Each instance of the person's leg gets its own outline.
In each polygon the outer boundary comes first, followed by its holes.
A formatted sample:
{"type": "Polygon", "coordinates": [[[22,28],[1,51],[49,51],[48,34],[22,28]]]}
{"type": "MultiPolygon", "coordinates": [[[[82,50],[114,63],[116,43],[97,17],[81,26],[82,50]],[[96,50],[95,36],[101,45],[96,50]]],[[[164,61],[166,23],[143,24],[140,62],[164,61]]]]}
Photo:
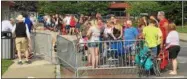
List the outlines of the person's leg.
{"type": "Polygon", "coordinates": [[[172,59],[172,68],[173,68],[171,72],[169,73],[172,74],[177,74],[177,59],[175,58],[176,59],[172,59]]]}
{"type": "Polygon", "coordinates": [[[96,61],[95,57],[94,48],[93,47],[89,48],[91,49],[90,52],[91,52],[92,62],[92,67],[95,68],[95,59],[96,61]]]}
{"type": "Polygon", "coordinates": [[[75,28],[73,26],[72,31],[73,33],[71,34],[75,34],[75,28]]]}
{"type": "Polygon", "coordinates": [[[21,42],[20,38],[16,38],[15,42],[16,40],[16,48],[18,57],[19,61],[18,59],[18,64],[22,64],[21,53],[21,42]]]}
{"type": "Polygon", "coordinates": [[[98,67],[99,61],[99,48],[97,47],[95,48],[94,49],[96,62],[96,67],[98,67]]]}
{"type": "Polygon", "coordinates": [[[25,38],[23,38],[22,41],[22,47],[25,53],[26,60],[26,64],[27,62],[29,65],[30,61],[29,63],[29,58],[28,45],[28,40],[25,38]]]}
{"type": "Polygon", "coordinates": [[[177,61],[177,57],[180,50],[180,47],[178,46],[173,46],[175,47],[171,47],[169,51],[169,52],[173,54],[171,55],[170,55],[172,59],[172,68],[173,68],[171,72],[168,74],[175,75],[177,74],[177,65],[178,65],[177,61]]]}

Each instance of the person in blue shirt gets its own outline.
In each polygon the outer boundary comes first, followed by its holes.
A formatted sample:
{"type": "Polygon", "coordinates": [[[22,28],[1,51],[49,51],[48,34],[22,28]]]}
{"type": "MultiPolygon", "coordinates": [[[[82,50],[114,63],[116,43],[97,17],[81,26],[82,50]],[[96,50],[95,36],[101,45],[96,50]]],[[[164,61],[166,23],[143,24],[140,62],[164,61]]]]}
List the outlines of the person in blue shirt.
{"type": "Polygon", "coordinates": [[[124,34],[123,39],[126,41],[125,46],[126,46],[130,45],[134,43],[134,40],[135,42],[138,36],[138,30],[134,27],[132,27],[132,21],[131,20],[127,20],[126,23],[125,28],[123,30],[123,34],[124,32],[123,36],[124,34]]]}
{"type": "Polygon", "coordinates": [[[31,34],[32,26],[33,26],[32,22],[27,14],[26,13],[24,17],[25,17],[24,23],[25,22],[28,26],[29,31],[31,34]]]}
{"type": "Polygon", "coordinates": [[[137,28],[133,27],[132,26],[132,21],[131,20],[127,20],[125,26],[125,28],[123,30],[123,39],[126,41],[124,42],[125,54],[126,52],[129,60],[130,60],[129,64],[130,63],[134,64],[134,59],[135,51],[135,47],[136,43],[135,45],[136,40],[138,37],[138,32],[137,28]]]}

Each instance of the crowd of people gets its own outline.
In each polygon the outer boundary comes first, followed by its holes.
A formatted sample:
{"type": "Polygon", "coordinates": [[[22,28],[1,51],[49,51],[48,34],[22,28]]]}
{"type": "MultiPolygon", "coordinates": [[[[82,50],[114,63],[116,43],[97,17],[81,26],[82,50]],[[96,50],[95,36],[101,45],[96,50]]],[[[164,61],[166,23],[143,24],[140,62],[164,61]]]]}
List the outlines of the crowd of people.
{"type": "MultiPolygon", "coordinates": [[[[132,26],[133,24],[132,20],[128,19],[121,24],[120,24],[118,20],[115,16],[111,16],[111,18],[107,20],[106,24],[99,15],[93,15],[84,23],[83,28],[80,32],[82,35],[80,42],[81,43],[87,42],[89,44],[85,44],[87,52],[91,52],[86,54],[88,60],[88,64],[85,65],[88,66],[92,66],[93,68],[97,68],[99,63],[100,58],[99,55],[101,53],[100,48],[98,41],[113,41],[122,40],[126,41],[122,45],[118,46],[120,48],[118,49],[125,48],[132,49],[132,47],[136,45],[135,41],[140,40],[145,40],[146,44],[147,47],[151,50],[154,57],[158,57],[159,54],[163,53],[163,49],[169,51],[169,59],[172,63],[172,68],[169,74],[174,75],[178,74],[177,73],[177,56],[180,50],[178,33],[176,30],[176,25],[172,21],[168,21],[165,16],[165,14],[163,11],[159,11],[156,17],[152,15],[148,17],[140,17],[138,20],[138,27],[132,26]]],[[[131,62],[134,62],[134,57],[136,53],[131,53],[133,54],[129,55],[133,57],[129,57],[131,62]]],[[[106,45],[108,45],[107,42],[106,45]]]]}
{"type": "MultiPolygon", "coordinates": [[[[91,66],[94,68],[98,67],[100,49],[98,41],[107,41],[126,40],[124,41],[132,40],[127,43],[125,43],[118,48],[128,47],[129,50],[130,49],[137,44],[135,44],[136,39],[137,40],[142,40],[142,39],[146,41],[147,45],[153,53],[156,58],[161,52],[161,50],[166,49],[169,51],[169,57],[172,62],[172,67],[173,67],[170,73],[170,74],[174,75],[177,74],[177,61],[176,59],[179,52],[180,51],[179,40],[178,32],[176,30],[176,25],[172,22],[170,22],[166,19],[165,14],[163,11],[159,11],[161,12],[158,12],[157,19],[155,16],[145,17],[140,17],[138,20],[138,27],[132,26],[133,24],[132,20],[128,19],[121,23],[119,21],[115,16],[110,16],[112,17],[105,22],[104,22],[101,16],[98,12],[95,16],[95,14],[91,14],[91,16],[79,15],[81,16],[77,19],[76,15],[71,14],[67,14],[64,16],[58,14],[52,15],[48,15],[44,16],[44,27],[49,30],[59,32],[63,35],[67,34],[71,35],[79,33],[81,36],[80,43],[83,42],[88,42],[88,45],[85,45],[85,49],[91,53],[86,53],[87,58],[88,62],[87,66],[91,66]]],[[[18,53],[18,60],[19,58],[18,64],[23,64],[22,61],[21,52],[25,52],[26,58],[26,63],[30,64],[31,62],[29,59],[30,50],[31,46],[31,39],[30,34],[33,28],[36,24],[36,19],[33,18],[33,16],[28,16],[18,15],[17,19],[16,17],[17,22],[15,23],[14,19],[12,17],[10,20],[6,20],[2,21],[2,31],[8,31],[13,33],[16,37],[15,41],[17,53],[18,53]]],[[[134,57],[135,53],[133,53],[130,58],[132,63],[133,61],[134,63],[134,57]]],[[[108,45],[108,43],[105,44],[108,45]]]]}

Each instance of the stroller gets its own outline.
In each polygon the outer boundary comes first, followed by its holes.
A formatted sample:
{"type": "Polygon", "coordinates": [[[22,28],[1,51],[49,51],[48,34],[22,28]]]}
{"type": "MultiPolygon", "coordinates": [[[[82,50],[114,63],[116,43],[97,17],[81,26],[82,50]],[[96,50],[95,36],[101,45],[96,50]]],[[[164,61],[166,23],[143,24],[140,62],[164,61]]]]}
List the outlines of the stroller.
{"type": "Polygon", "coordinates": [[[149,76],[151,73],[152,70],[153,72],[156,76],[160,76],[160,70],[158,62],[156,57],[153,56],[151,51],[150,50],[147,46],[143,45],[142,47],[139,47],[139,53],[135,55],[135,62],[138,68],[138,71],[139,77],[144,76],[144,75],[149,76]]]}
{"type": "Polygon", "coordinates": [[[159,61],[158,62],[160,70],[162,71],[166,69],[169,63],[168,58],[169,60],[169,54],[167,50],[165,49],[161,50],[161,53],[159,53],[158,58],[159,61]]]}

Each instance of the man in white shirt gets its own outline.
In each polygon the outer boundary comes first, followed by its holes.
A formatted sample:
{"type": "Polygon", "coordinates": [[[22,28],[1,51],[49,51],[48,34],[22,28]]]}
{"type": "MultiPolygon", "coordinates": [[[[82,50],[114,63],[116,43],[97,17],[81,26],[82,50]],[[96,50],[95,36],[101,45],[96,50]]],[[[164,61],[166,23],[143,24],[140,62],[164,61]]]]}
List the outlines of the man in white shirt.
{"type": "Polygon", "coordinates": [[[13,27],[14,21],[13,17],[12,19],[11,17],[10,20],[6,20],[2,21],[2,31],[1,29],[2,32],[5,31],[11,32],[13,27]]]}
{"type": "Polygon", "coordinates": [[[13,27],[14,21],[13,17],[12,19],[11,17],[10,20],[6,20],[2,21],[2,28],[1,32],[2,32],[1,36],[3,37],[4,35],[6,37],[7,36],[7,32],[11,32],[13,27]]]}
{"type": "Polygon", "coordinates": [[[66,32],[67,34],[69,32],[70,26],[70,20],[71,18],[69,14],[67,14],[65,18],[63,20],[65,24],[66,32]]]}

